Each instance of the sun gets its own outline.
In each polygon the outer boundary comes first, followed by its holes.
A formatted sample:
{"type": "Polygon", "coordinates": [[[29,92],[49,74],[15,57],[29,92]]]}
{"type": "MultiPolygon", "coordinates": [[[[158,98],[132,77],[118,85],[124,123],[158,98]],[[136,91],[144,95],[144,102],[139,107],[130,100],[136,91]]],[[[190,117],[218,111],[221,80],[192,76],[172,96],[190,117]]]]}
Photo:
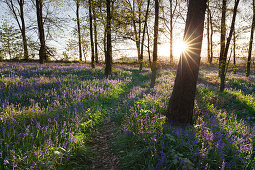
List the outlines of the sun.
{"type": "Polygon", "coordinates": [[[177,40],[174,44],[174,49],[173,47],[174,54],[177,58],[178,57],[184,52],[187,50],[188,46],[183,40],[177,40]]]}

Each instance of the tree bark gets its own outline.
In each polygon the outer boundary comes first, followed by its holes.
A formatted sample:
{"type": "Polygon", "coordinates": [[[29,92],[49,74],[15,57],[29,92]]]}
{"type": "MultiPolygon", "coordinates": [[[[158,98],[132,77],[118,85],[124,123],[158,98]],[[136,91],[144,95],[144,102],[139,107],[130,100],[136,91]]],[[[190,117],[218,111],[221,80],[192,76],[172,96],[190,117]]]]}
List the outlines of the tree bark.
{"type": "Polygon", "coordinates": [[[48,59],[46,51],[45,37],[44,33],[44,29],[42,17],[42,6],[43,8],[42,1],[44,0],[36,0],[36,4],[37,18],[38,27],[40,43],[41,47],[40,45],[39,55],[40,61],[41,64],[45,63],[48,59]]]}
{"type": "Polygon", "coordinates": [[[224,50],[223,51],[223,55],[221,61],[220,68],[219,73],[220,71],[220,91],[223,92],[225,87],[226,68],[226,64],[228,51],[229,49],[230,43],[233,33],[235,25],[235,21],[237,12],[237,8],[240,0],[235,0],[235,4],[233,12],[233,18],[232,18],[230,30],[229,35],[227,39],[226,45],[224,50]]]}
{"type": "Polygon", "coordinates": [[[146,23],[146,27],[147,39],[147,47],[148,53],[149,65],[151,69],[152,66],[151,59],[150,46],[150,38],[148,30],[148,26],[146,23]]]}
{"type": "Polygon", "coordinates": [[[141,54],[140,47],[140,41],[139,36],[137,30],[136,24],[135,13],[135,1],[133,1],[133,8],[130,3],[130,8],[132,11],[132,20],[134,31],[134,33],[136,45],[138,56],[138,62],[140,63],[141,54]]]}
{"type": "Polygon", "coordinates": [[[97,15],[95,10],[95,6],[93,6],[92,10],[93,8],[93,18],[94,32],[94,36],[95,44],[94,42],[95,46],[95,62],[98,63],[99,63],[98,54],[98,48],[97,33],[97,21],[96,20],[97,16],[95,15],[97,15]]]}
{"type": "Polygon", "coordinates": [[[153,48],[153,55],[152,70],[152,74],[150,87],[153,88],[154,88],[156,79],[157,69],[157,56],[158,48],[157,50],[158,40],[158,36],[159,20],[159,0],[155,0],[155,14],[154,31],[154,39],[153,43],[154,41],[153,48]]]}
{"type": "Polygon", "coordinates": [[[204,23],[206,6],[206,0],[190,0],[189,3],[187,16],[185,29],[184,40],[186,42],[189,44],[189,50],[181,54],[178,66],[177,73],[173,90],[169,103],[167,115],[166,115],[168,123],[173,125],[180,126],[184,126],[192,124],[193,111],[194,107],[194,102],[196,90],[196,85],[197,81],[200,62],[200,58],[203,34],[204,23]]]}
{"type": "Polygon", "coordinates": [[[211,27],[210,34],[210,42],[211,50],[210,53],[211,51],[210,59],[209,63],[212,64],[213,58],[213,26],[211,12],[210,13],[210,29],[211,27]]]}
{"type": "Polygon", "coordinates": [[[27,61],[29,58],[28,52],[27,41],[26,37],[26,33],[25,29],[26,30],[24,18],[24,0],[19,0],[21,1],[17,1],[19,2],[20,10],[20,17],[21,21],[22,29],[21,28],[23,42],[24,54],[24,59],[27,61]]]}
{"type": "Polygon", "coordinates": [[[140,65],[139,69],[141,72],[143,65],[143,51],[145,36],[146,27],[147,23],[148,17],[150,2],[150,0],[148,0],[147,3],[146,13],[144,22],[144,26],[143,31],[141,43],[141,52],[140,61],[140,65]]]}
{"type": "Polygon", "coordinates": [[[80,26],[79,11],[80,0],[76,0],[76,10],[77,24],[78,38],[79,53],[79,61],[82,61],[82,55],[81,40],[80,26]]]}
{"type": "Polygon", "coordinates": [[[221,71],[224,61],[224,57],[223,59],[224,55],[225,46],[226,32],[226,0],[223,0],[222,3],[222,10],[221,25],[221,30],[220,45],[221,48],[220,49],[219,66],[219,76],[222,76],[220,75],[221,71]]]}
{"type": "Polygon", "coordinates": [[[255,22],[255,0],[253,0],[253,17],[251,29],[250,39],[249,44],[248,57],[247,66],[246,77],[249,77],[250,74],[251,60],[252,47],[254,34],[255,22]]]}
{"type": "Polygon", "coordinates": [[[91,67],[94,68],[95,68],[94,60],[95,60],[94,46],[93,35],[93,25],[92,10],[92,0],[89,0],[89,17],[90,33],[91,49],[91,67]]]}
{"type": "Polygon", "coordinates": [[[26,30],[24,18],[24,0],[17,0],[17,1],[19,5],[19,10],[17,15],[15,4],[14,6],[13,0],[7,0],[5,1],[4,1],[7,5],[13,14],[16,21],[18,25],[22,35],[23,46],[24,54],[24,59],[27,61],[29,59],[27,43],[26,32],[26,30]],[[19,22],[18,15],[20,19],[20,21],[19,22]],[[20,23],[21,20],[21,25],[20,23]]]}
{"type": "Polygon", "coordinates": [[[107,47],[106,47],[105,64],[106,64],[105,69],[105,75],[108,76],[112,74],[112,52],[111,35],[111,17],[112,19],[111,10],[111,0],[106,0],[107,14],[106,32],[106,41],[107,41],[106,43],[107,47]]]}
{"type": "Polygon", "coordinates": [[[234,28],[233,37],[233,58],[234,70],[234,74],[236,74],[236,35],[235,30],[234,28]]]}
{"type": "Polygon", "coordinates": [[[173,12],[172,8],[174,8],[172,6],[173,0],[170,0],[170,64],[174,63],[173,62],[173,12]]]}
{"type": "Polygon", "coordinates": [[[211,55],[210,50],[211,50],[210,47],[210,11],[209,7],[210,3],[209,5],[209,0],[207,0],[207,59],[209,64],[211,59],[210,53],[211,55]]]}

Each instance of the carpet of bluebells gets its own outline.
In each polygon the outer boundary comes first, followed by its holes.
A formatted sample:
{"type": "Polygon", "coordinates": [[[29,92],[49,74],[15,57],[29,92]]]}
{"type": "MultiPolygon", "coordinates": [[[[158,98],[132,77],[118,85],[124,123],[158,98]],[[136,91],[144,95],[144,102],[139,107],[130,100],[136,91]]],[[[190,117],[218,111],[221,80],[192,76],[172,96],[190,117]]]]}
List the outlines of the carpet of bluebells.
{"type": "MultiPolygon", "coordinates": [[[[7,169],[18,168],[23,169],[27,168],[32,169],[54,169],[60,166],[64,167],[72,164],[75,159],[79,154],[83,154],[83,164],[89,164],[89,157],[86,161],[86,142],[95,127],[99,125],[107,114],[103,105],[111,102],[117,99],[118,95],[122,93],[125,86],[131,82],[130,71],[116,71],[114,75],[109,78],[105,78],[102,68],[91,70],[88,65],[74,64],[46,64],[44,65],[34,64],[1,63],[0,70],[1,75],[0,82],[0,159],[1,169],[7,169]]],[[[78,166],[76,164],[71,166],[78,166]]]]}
{"type": "Polygon", "coordinates": [[[88,141],[93,139],[93,133],[110,113],[112,119],[117,125],[118,135],[113,139],[114,143],[113,150],[120,160],[119,169],[130,169],[255,169],[255,163],[255,84],[255,77],[246,78],[243,73],[227,74],[226,90],[221,94],[218,89],[219,81],[217,68],[202,68],[200,72],[194,111],[193,125],[185,128],[171,127],[165,124],[166,119],[165,115],[174,82],[175,69],[162,70],[158,75],[155,88],[149,88],[151,74],[149,68],[139,73],[136,67],[115,65],[113,75],[107,78],[103,75],[103,68],[91,69],[89,65],[83,64],[55,64],[51,63],[43,65],[32,63],[0,63],[0,161],[1,169],[64,169],[69,167],[77,169],[89,169],[93,158],[93,153],[90,153],[88,141]]]}

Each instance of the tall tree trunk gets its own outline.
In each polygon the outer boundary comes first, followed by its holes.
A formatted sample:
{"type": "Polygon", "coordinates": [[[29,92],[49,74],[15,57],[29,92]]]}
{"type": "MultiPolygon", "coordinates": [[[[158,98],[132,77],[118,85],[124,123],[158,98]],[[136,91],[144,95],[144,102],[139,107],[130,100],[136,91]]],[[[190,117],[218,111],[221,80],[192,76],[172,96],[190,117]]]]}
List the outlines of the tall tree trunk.
{"type": "Polygon", "coordinates": [[[220,50],[219,65],[219,76],[221,76],[220,74],[223,66],[224,60],[223,56],[224,57],[225,44],[226,34],[226,0],[222,0],[222,10],[221,25],[221,30],[220,45],[220,50]]]}
{"type": "Polygon", "coordinates": [[[151,69],[152,67],[151,59],[150,48],[150,38],[148,30],[148,26],[146,22],[146,26],[147,40],[147,49],[148,53],[149,65],[151,69]]]}
{"type": "Polygon", "coordinates": [[[236,35],[235,30],[234,28],[233,37],[233,58],[234,70],[234,74],[236,74],[236,35]]]}
{"type": "Polygon", "coordinates": [[[210,53],[211,55],[210,50],[210,11],[209,7],[210,3],[209,5],[209,0],[207,0],[207,59],[209,64],[211,59],[210,53]]]}
{"type": "Polygon", "coordinates": [[[150,0],[148,0],[147,3],[146,13],[144,22],[144,26],[143,31],[141,43],[141,51],[140,62],[141,60],[139,70],[141,71],[142,70],[143,62],[143,51],[144,53],[143,49],[144,45],[145,35],[146,28],[148,17],[149,10],[150,0]]]}
{"type": "Polygon", "coordinates": [[[172,94],[170,100],[166,117],[169,124],[180,126],[184,126],[192,124],[193,110],[194,106],[194,102],[196,90],[196,85],[197,81],[200,62],[200,58],[203,34],[204,23],[206,6],[206,0],[190,0],[189,3],[187,16],[185,29],[184,40],[189,43],[189,50],[181,54],[181,57],[179,61],[175,82],[172,94]]]}
{"type": "Polygon", "coordinates": [[[15,12],[17,8],[16,8],[13,2],[13,0],[6,0],[3,2],[5,2],[11,11],[14,16],[15,19],[18,25],[22,35],[23,46],[24,54],[24,59],[27,61],[29,57],[28,53],[27,40],[26,35],[26,31],[24,30],[26,30],[24,18],[24,0],[17,0],[17,1],[19,5],[19,11],[15,12]],[[18,16],[19,16],[20,20],[19,22],[18,16]],[[21,25],[20,23],[21,20],[21,25]],[[16,13],[18,12],[18,14],[16,13]]]}
{"type": "Polygon", "coordinates": [[[10,38],[8,36],[7,41],[7,47],[9,55],[10,61],[12,58],[11,50],[10,45],[11,47],[10,42],[10,38]]]}
{"type": "Polygon", "coordinates": [[[170,0],[170,64],[174,63],[173,62],[173,8],[172,10],[173,6],[172,3],[173,5],[173,0],[170,0]]]}
{"type": "Polygon", "coordinates": [[[253,17],[251,29],[250,40],[249,44],[248,57],[247,66],[246,77],[249,77],[250,74],[251,60],[252,47],[253,41],[254,32],[255,24],[255,0],[253,0],[253,17]]]}
{"type": "Polygon", "coordinates": [[[133,8],[130,4],[130,8],[132,11],[132,20],[134,31],[134,33],[136,45],[138,56],[138,62],[140,62],[141,53],[139,52],[141,52],[140,49],[140,41],[139,36],[137,30],[136,24],[135,11],[135,1],[133,1],[133,8]]]}
{"type": "Polygon", "coordinates": [[[26,30],[24,18],[24,0],[19,0],[21,1],[17,1],[19,2],[20,10],[20,16],[22,28],[21,30],[22,34],[23,45],[24,51],[24,59],[27,61],[29,58],[28,52],[27,41],[26,37],[26,33],[25,29],[26,30]]]}
{"type": "Polygon", "coordinates": [[[107,52],[107,41],[106,43],[107,39],[107,27],[106,29],[107,25],[106,27],[107,24],[105,24],[104,29],[105,30],[104,33],[103,41],[104,51],[105,56],[107,52]]]}
{"type": "Polygon", "coordinates": [[[94,68],[95,68],[94,62],[95,58],[94,48],[93,33],[93,25],[92,10],[92,2],[93,4],[92,0],[89,0],[89,17],[90,33],[91,49],[91,67],[94,68]]]}
{"type": "Polygon", "coordinates": [[[230,29],[229,35],[227,39],[226,45],[224,51],[221,62],[223,62],[220,65],[220,91],[223,92],[225,87],[226,68],[226,66],[227,56],[230,44],[231,39],[233,34],[235,23],[236,16],[237,12],[237,8],[240,0],[235,0],[235,4],[233,12],[233,16],[230,29]]]}
{"type": "Polygon", "coordinates": [[[211,12],[210,13],[210,26],[211,30],[210,31],[210,47],[211,45],[210,50],[211,48],[210,53],[211,51],[210,59],[209,63],[212,64],[213,56],[213,26],[211,12]]]}
{"type": "Polygon", "coordinates": [[[153,43],[154,41],[153,48],[153,55],[152,70],[152,74],[150,87],[153,88],[154,88],[156,79],[157,69],[157,56],[158,48],[157,50],[158,42],[158,36],[159,20],[159,0],[155,0],[155,15],[154,32],[154,39],[153,43]]]}
{"type": "Polygon", "coordinates": [[[36,0],[36,4],[37,18],[38,27],[40,43],[41,46],[40,47],[39,53],[40,63],[42,64],[44,63],[48,60],[46,50],[45,37],[44,33],[44,29],[42,17],[42,6],[43,8],[42,1],[44,0],[36,0]]]}
{"type": "Polygon", "coordinates": [[[95,47],[95,62],[98,63],[99,63],[98,54],[98,48],[97,33],[97,20],[96,22],[97,17],[95,6],[91,9],[93,9],[93,18],[94,32],[95,47]]]}
{"type": "Polygon", "coordinates": [[[106,34],[107,38],[106,37],[107,41],[106,43],[107,45],[106,49],[105,62],[106,66],[105,67],[105,75],[108,76],[112,74],[112,52],[111,35],[111,20],[112,16],[111,11],[111,0],[106,0],[107,14],[106,33],[107,32],[106,34]]]}
{"type": "Polygon", "coordinates": [[[78,38],[79,53],[79,61],[82,61],[82,55],[81,40],[80,26],[79,11],[80,0],[76,0],[76,10],[77,24],[78,38]]]}

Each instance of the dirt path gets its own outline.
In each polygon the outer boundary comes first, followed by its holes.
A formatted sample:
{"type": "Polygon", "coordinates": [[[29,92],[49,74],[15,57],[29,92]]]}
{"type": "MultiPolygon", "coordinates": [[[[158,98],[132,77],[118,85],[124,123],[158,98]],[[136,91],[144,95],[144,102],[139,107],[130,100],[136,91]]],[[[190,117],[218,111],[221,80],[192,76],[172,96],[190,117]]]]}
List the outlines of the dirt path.
{"type": "Polygon", "coordinates": [[[118,165],[119,161],[117,157],[113,152],[111,149],[112,145],[112,140],[115,135],[116,137],[115,124],[112,120],[111,121],[110,115],[104,122],[103,124],[96,133],[95,135],[96,135],[93,142],[92,150],[96,153],[95,156],[94,161],[93,159],[92,169],[101,169],[114,170],[118,169],[118,165]]]}

